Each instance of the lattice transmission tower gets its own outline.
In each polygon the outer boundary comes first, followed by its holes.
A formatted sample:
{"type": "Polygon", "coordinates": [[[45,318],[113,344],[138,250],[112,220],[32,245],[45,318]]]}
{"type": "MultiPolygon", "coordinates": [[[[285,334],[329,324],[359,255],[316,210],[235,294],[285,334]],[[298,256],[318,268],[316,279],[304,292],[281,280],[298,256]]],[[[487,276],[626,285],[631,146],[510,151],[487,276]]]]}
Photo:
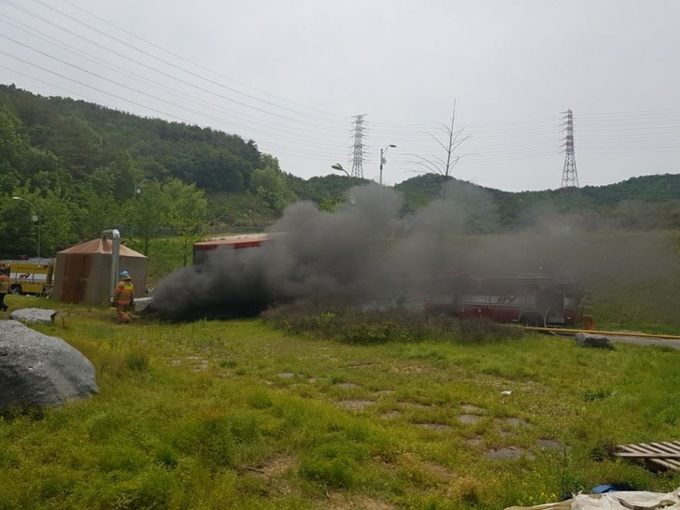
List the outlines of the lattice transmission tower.
{"type": "Polygon", "coordinates": [[[353,142],[351,147],[353,156],[352,162],[351,177],[364,178],[363,172],[364,150],[365,147],[363,142],[366,130],[364,122],[365,114],[353,116],[354,121],[352,123],[353,142]]]}
{"type": "Polygon", "coordinates": [[[574,149],[574,133],[573,114],[571,109],[568,109],[564,114],[566,136],[564,139],[564,145],[565,157],[561,185],[561,189],[580,189],[576,165],[574,149]]]}

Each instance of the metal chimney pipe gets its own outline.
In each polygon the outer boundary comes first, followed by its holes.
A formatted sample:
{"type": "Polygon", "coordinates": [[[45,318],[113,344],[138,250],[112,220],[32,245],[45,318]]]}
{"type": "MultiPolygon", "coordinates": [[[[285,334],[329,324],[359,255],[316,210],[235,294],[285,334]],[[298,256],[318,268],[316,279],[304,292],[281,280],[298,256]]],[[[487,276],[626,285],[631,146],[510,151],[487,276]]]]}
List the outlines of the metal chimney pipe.
{"type": "Polygon", "coordinates": [[[112,258],[111,263],[110,286],[110,298],[113,299],[114,291],[117,284],[117,280],[119,271],[120,236],[120,232],[116,229],[112,229],[110,230],[106,230],[102,232],[101,237],[102,243],[108,238],[112,239],[112,258]]]}

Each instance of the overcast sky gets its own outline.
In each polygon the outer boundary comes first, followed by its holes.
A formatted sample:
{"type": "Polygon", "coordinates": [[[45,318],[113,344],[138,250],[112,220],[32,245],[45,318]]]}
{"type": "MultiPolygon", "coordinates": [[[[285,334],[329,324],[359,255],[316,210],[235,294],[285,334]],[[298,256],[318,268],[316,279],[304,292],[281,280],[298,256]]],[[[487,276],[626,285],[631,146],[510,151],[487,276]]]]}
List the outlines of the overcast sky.
{"type": "Polygon", "coordinates": [[[137,114],[209,126],[255,140],[261,149],[279,158],[283,170],[305,178],[332,173],[330,166],[339,162],[349,171],[352,115],[366,114],[364,177],[379,180],[379,151],[391,143],[384,168],[384,182],[393,185],[425,170],[414,162],[446,156],[432,136],[442,137],[437,123],[448,123],[456,101],[456,129],[471,137],[457,150],[463,157],[452,175],[488,187],[514,191],[559,188],[564,164],[562,112],[572,108],[575,127],[575,154],[580,186],[608,184],[639,176],[680,171],[680,38],[678,1],[582,0],[563,1],[347,0],[254,0],[237,2],[221,0],[0,0],[0,80],[40,94],[77,97],[137,114]]]}

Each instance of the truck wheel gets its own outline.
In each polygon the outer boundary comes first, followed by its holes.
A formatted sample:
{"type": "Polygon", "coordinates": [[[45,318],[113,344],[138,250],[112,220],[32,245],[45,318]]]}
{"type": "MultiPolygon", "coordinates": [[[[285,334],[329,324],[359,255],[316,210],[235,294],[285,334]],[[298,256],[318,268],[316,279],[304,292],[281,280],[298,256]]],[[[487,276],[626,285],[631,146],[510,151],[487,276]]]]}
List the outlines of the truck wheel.
{"type": "Polygon", "coordinates": [[[22,289],[21,285],[12,285],[10,289],[10,292],[15,295],[19,295],[22,294],[22,289]]]}
{"type": "Polygon", "coordinates": [[[531,314],[526,316],[521,319],[521,323],[525,326],[532,327],[542,327],[543,323],[542,319],[539,315],[535,314],[531,314]]]}

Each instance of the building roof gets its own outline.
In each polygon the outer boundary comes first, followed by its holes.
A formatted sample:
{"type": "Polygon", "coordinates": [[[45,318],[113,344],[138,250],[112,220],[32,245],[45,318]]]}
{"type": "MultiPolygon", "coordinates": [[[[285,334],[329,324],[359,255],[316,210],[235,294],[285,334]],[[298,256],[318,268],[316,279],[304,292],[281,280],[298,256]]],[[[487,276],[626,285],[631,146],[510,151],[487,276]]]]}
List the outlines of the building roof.
{"type": "Polygon", "coordinates": [[[218,238],[213,238],[212,240],[194,243],[195,248],[207,247],[224,246],[253,245],[271,239],[271,234],[265,233],[258,234],[249,234],[226,236],[218,238]]]}
{"type": "MultiPolygon", "coordinates": [[[[112,241],[108,239],[102,240],[100,237],[74,246],[61,251],[58,253],[75,254],[112,254],[112,241]]],[[[120,245],[119,254],[122,257],[126,257],[147,258],[146,256],[123,245],[120,245]]]]}

